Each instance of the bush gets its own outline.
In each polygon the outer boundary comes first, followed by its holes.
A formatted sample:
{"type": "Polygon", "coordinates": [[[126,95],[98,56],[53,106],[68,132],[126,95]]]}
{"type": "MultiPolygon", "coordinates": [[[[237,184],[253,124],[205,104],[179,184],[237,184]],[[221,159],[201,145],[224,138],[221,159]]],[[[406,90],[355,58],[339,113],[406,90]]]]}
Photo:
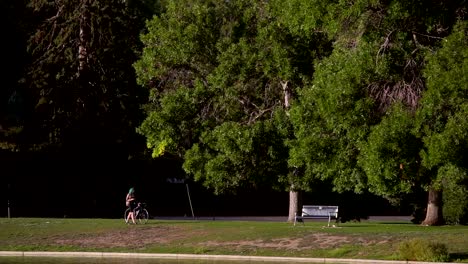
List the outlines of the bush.
{"type": "Polygon", "coordinates": [[[467,224],[468,220],[468,201],[467,188],[463,186],[459,186],[459,188],[448,188],[444,189],[443,198],[443,213],[444,219],[447,224],[467,224]]]}
{"type": "Polygon", "coordinates": [[[404,260],[417,261],[423,261],[446,262],[449,260],[449,256],[447,248],[444,244],[420,239],[412,239],[412,240],[401,242],[399,249],[400,258],[404,260]]]}
{"type": "Polygon", "coordinates": [[[440,182],[443,190],[443,213],[444,219],[447,224],[466,224],[468,219],[468,172],[464,169],[451,164],[440,167],[438,174],[442,175],[440,182]]]}

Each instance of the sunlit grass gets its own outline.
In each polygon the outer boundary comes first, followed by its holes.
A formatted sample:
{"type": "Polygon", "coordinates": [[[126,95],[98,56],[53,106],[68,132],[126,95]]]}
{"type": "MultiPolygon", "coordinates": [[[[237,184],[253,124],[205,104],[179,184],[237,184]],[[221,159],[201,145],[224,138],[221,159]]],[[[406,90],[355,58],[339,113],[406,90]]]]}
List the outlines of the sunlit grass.
{"type": "Polygon", "coordinates": [[[402,222],[381,222],[365,221],[358,223],[342,223],[336,228],[326,228],[326,222],[308,221],[303,225],[294,226],[290,223],[282,222],[232,221],[166,220],[150,220],[146,225],[127,225],[120,219],[88,219],[0,218],[0,250],[33,251],[95,251],[118,252],[175,253],[204,254],[222,254],[278,256],[349,258],[372,259],[398,259],[398,245],[403,241],[415,238],[442,243],[446,245],[452,260],[468,262],[468,226],[450,226],[428,227],[402,222]]]}

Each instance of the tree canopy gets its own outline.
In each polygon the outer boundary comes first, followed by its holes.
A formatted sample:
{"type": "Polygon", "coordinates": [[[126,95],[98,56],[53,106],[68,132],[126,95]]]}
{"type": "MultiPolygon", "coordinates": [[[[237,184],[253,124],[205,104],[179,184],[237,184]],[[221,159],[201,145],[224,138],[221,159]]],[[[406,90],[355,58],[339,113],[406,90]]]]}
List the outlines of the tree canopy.
{"type": "MultiPolygon", "coordinates": [[[[358,192],[365,189],[396,202],[405,194],[415,192],[419,187],[430,191],[428,214],[424,223],[431,224],[440,223],[441,218],[436,217],[439,205],[437,192],[442,190],[437,183],[437,174],[429,161],[442,151],[440,143],[452,138],[446,134],[435,139],[433,128],[445,124],[448,120],[441,120],[440,115],[445,112],[435,110],[434,95],[444,90],[440,84],[462,90],[467,86],[465,80],[446,78],[452,71],[464,76],[461,72],[466,68],[462,50],[466,51],[466,33],[456,20],[464,20],[464,6],[453,3],[439,2],[426,6],[423,2],[411,3],[396,1],[388,2],[356,3],[356,12],[338,12],[347,16],[336,16],[336,30],[330,30],[336,40],[332,54],[317,64],[317,69],[312,85],[305,90],[297,107],[294,120],[298,144],[292,150],[292,161],[299,166],[304,166],[311,178],[332,178],[336,190],[353,189],[358,192]],[[459,36],[459,45],[449,52],[443,52],[454,38],[451,34],[459,36]],[[442,63],[449,73],[443,74],[436,69],[438,63],[442,63]],[[457,57],[458,61],[446,58],[437,58],[449,54],[457,57]],[[430,205],[434,205],[434,213],[429,209],[430,205]],[[347,28],[354,29],[346,33],[347,28]]],[[[447,153],[442,154],[444,160],[450,157],[464,157],[447,153]]],[[[462,96],[453,94],[452,100],[460,101],[462,96]]],[[[463,137],[459,130],[453,134],[463,137]]],[[[456,162],[455,158],[447,163],[456,162]]]]}

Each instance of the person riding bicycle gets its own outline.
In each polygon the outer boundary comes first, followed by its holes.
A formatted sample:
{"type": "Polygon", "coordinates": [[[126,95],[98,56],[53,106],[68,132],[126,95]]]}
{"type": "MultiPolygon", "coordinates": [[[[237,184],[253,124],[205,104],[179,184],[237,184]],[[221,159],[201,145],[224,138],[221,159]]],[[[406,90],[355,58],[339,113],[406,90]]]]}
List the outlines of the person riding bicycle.
{"type": "Polygon", "coordinates": [[[135,224],[135,218],[134,211],[138,204],[136,200],[135,191],[133,187],[129,189],[129,191],[126,196],[126,206],[131,209],[127,217],[126,222],[128,223],[131,218],[133,224],[135,224]]]}

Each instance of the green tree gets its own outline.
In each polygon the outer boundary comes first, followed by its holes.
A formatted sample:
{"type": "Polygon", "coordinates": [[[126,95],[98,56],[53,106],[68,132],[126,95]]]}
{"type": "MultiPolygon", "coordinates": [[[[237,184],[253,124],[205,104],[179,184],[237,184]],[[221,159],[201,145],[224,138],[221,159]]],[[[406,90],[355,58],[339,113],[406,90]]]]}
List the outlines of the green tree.
{"type": "MultiPolygon", "coordinates": [[[[438,1],[426,6],[424,1],[416,2],[393,1],[389,2],[373,1],[359,1],[352,3],[331,3],[329,7],[320,8],[312,12],[301,10],[296,17],[300,20],[310,18],[312,29],[322,29],[335,39],[333,54],[318,64],[312,85],[305,90],[301,96],[300,103],[295,106],[293,120],[298,140],[292,149],[291,162],[297,166],[305,166],[306,177],[313,179],[331,179],[336,189],[341,191],[351,189],[357,192],[366,189],[395,201],[402,194],[430,185],[433,173],[424,166],[419,153],[426,141],[419,135],[411,133],[414,129],[414,116],[420,105],[420,100],[425,88],[425,78],[422,73],[427,52],[438,47],[442,39],[448,35],[457,19],[464,11],[462,4],[438,1]]],[[[292,28],[301,29],[297,20],[289,20],[292,28]]],[[[427,225],[437,223],[426,221],[427,225]]],[[[303,6],[302,1],[294,1],[303,6]]]]}
{"type": "Polygon", "coordinates": [[[438,218],[436,212],[441,211],[441,197],[443,190],[447,190],[447,197],[458,197],[455,201],[446,200],[446,207],[450,207],[452,202],[456,202],[460,208],[455,211],[458,216],[452,217],[451,222],[458,222],[467,209],[468,197],[466,193],[467,173],[466,155],[468,144],[467,138],[468,132],[468,124],[466,120],[466,116],[468,109],[468,99],[467,95],[468,85],[466,73],[468,69],[468,41],[467,37],[468,29],[466,21],[457,23],[451,35],[442,40],[442,47],[428,55],[424,74],[427,81],[427,88],[421,100],[421,106],[418,110],[416,118],[417,129],[424,143],[424,147],[421,152],[422,164],[429,172],[430,180],[427,187],[430,192],[426,218],[423,223],[430,224],[438,223],[443,220],[438,218]],[[461,195],[453,195],[454,192],[461,195]]]}
{"type": "Polygon", "coordinates": [[[184,169],[217,193],[234,190],[246,184],[253,185],[267,184],[282,189],[292,186],[294,168],[290,169],[287,162],[288,152],[287,140],[293,136],[288,114],[289,105],[297,90],[306,83],[313,69],[312,63],[326,47],[324,37],[319,33],[304,37],[291,34],[276,21],[267,2],[235,1],[225,2],[203,1],[191,2],[177,1],[169,4],[166,13],[148,23],[149,33],[142,38],[146,44],[143,57],[136,65],[140,83],[152,86],[148,117],[138,130],[147,137],[148,146],[153,150],[154,157],[167,152],[184,160],[184,169]]]}

